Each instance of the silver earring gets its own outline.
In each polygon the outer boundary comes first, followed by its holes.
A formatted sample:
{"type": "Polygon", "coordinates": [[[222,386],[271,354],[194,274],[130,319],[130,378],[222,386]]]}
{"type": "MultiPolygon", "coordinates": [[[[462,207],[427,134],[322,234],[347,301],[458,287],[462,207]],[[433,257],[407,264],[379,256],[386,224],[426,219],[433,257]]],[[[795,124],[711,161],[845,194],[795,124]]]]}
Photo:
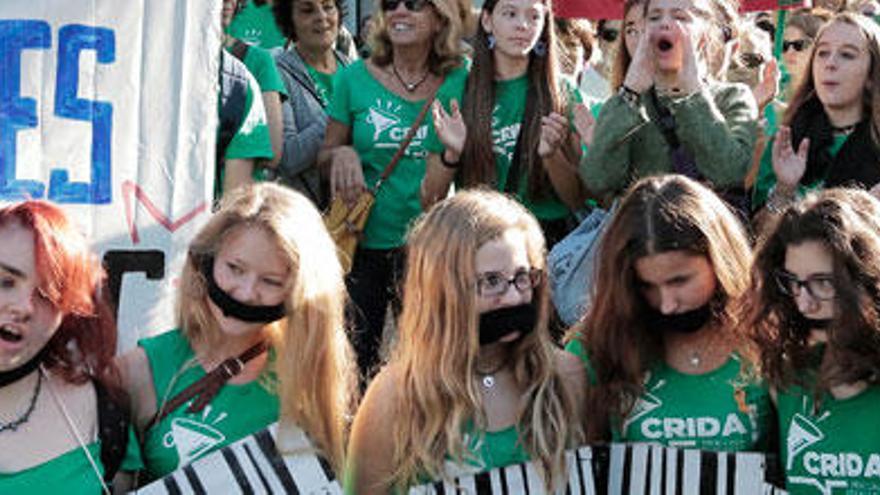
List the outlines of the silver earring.
{"type": "Polygon", "coordinates": [[[538,57],[542,57],[546,56],[547,52],[547,45],[543,40],[539,40],[535,45],[533,49],[533,53],[538,57]]]}
{"type": "Polygon", "coordinates": [[[495,48],[496,44],[496,39],[493,34],[488,34],[487,37],[487,45],[489,50],[493,50],[495,48]]]}

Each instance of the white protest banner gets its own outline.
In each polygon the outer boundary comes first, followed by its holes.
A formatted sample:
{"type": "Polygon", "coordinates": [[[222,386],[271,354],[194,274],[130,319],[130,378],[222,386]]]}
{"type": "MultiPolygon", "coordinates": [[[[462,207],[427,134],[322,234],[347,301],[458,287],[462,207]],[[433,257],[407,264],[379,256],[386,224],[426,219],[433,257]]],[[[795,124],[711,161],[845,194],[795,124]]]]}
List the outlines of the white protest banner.
{"type": "Polygon", "coordinates": [[[109,286],[119,301],[120,348],[127,349],[139,337],[170,329],[175,317],[169,300],[188,241],[209,214],[216,134],[221,2],[217,0],[26,0],[0,2],[0,202],[7,203],[27,198],[47,199],[62,205],[90,237],[109,270],[109,286]]]}

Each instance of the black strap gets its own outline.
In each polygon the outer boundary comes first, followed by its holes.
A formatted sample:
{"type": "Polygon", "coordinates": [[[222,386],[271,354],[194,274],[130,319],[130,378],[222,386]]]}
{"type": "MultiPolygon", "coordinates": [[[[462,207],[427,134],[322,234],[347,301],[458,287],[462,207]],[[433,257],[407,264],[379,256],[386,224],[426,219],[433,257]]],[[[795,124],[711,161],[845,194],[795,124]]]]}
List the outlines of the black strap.
{"type": "Polygon", "coordinates": [[[703,176],[699,171],[692,153],[683,146],[677,135],[675,117],[669,109],[660,102],[656,92],[656,88],[652,86],[649,92],[652,103],[659,117],[656,123],[669,147],[669,152],[674,172],[681,174],[698,181],[702,180],[703,176]]]}
{"type": "Polygon", "coordinates": [[[262,341],[247,349],[239,355],[225,360],[218,366],[199,380],[193,383],[163,404],[152,419],[148,422],[143,431],[146,432],[170,413],[178,408],[190,399],[194,400],[187,409],[188,414],[201,411],[216,395],[220,389],[231,377],[235,376],[244,369],[244,365],[252,359],[262,354],[268,350],[268,344],[262,341]]]}
{"type": "Polygon", "coordinates": [[[238,59],[243,62],[249,50],[250,45],[241,41],[242,40],[235,39],[229,51],[238,59]]]}
{"type": "Polygon", "coordinates": [[[101,450],[100,455],[101,461],[104,468],[104,479],[105,483],[111,483],[115,475],[119,470],[126,453],[129,439],[130,409],[127,404],[114,398],[102,384],[97,380],[93,382],[97,397],[99,436],[101,450]]]}

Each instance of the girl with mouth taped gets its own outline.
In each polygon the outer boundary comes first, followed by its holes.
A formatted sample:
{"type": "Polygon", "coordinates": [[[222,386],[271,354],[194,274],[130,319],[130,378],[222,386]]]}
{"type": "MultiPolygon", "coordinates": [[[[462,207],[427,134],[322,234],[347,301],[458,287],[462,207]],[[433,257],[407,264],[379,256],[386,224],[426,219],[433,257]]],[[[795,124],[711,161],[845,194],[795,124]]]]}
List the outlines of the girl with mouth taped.
{"type": "Polygon", "coordinates": [[[118,371],[113,361],[116,345],[116,330],[111,309],[101,290],[105,275],[100,263],[77,228],[59,207],[45,201],[27,201],[0,208],[0,493],[17,493],[90,495],[128,488],[129,478],[126,473],[140,468],[137,446],[128,428],[128,400],[120,385],[118,371]]]}
{"type": "Polygon", "coordinates": [[[363,494],[403,492],[408,485],[455,474],[463,469],[480,470],[531,460],[537,461],[548,486],[564,481],[564,450],[582,443],[576,412],[583,401],[586,374],[576,358],[553,346],[548,330],[548,287],[544,278],[544,241],[536,219],[514,200],[495,192],[470,190],[438,203],[416,223],[409,235],[403,307],[396,350],[370,386],[355,418],[350,443],[346,493],[363,494]]]}
{"type": "Polygon", "coordinates": [[[583,322],[571,329],[566,349],[582,358],[592,386],[587,390],[584,422],[589,441],[653,442],[665,445],[719,451],[767,450],[773,420],[768,389],[754,374],[755,353],[740,330],[737,305],[749,282],[750,247],[741,225],[723,202],[707,188],[680,175],[646,178],[635,184],[625,196],[602,239],[597,259],[601,259],[593,286],[593,304],[583,322]]]}
{"type": "Polygon", "coordinates": [[[786,210],[757,251],[753,272],[753,285],[748,297],[749,325],[755,329],[754,340],[763,351],[762,372],[774,389],[779,416],[780,450],[789,494],[798,495],[826,493],[843,494],[880,493],[880,428],[875,417],[880,406],[880,289],[880,203],[868,193],[854,189],[831,189],[812,195],[786,210]]]}
{"type": "Polygon", "coordinates": [[[141,438],[147,481],[164,475],[279,420],[282,427],[301,428],[335,470],[341,467],[343,448],[343,424],[355,378],[343,322],[344,286],[335,248],[316,209],[307,198],[282,186],[269,183],[234,190],[191,242],[181,277],[177,302],[178,329],[140,340],[137,348],[122,357],[123,378],[133,400],[133,416],[141,438]],[[190,401],[179,403],[175,399],[186,389],[225,369],[230,371],[213,387],[207,386],[190,401]]]}
{"type": "Polygon", "coordinates": [[[732,39],[734,29],[723,22],[735,6],[728,0],[651,0],[645,3],[644,27],[618,92],[604,104],[595,126],[592,144],[583,158],[579,170],[582,179],[590,190],[601,195],[616,196],[626,189],[632,181],[650,175],[673,172],[711,183],[718,190],[729,189],[743,202],[742,182],[750,164],[757,133],[757,105],[748,87],[742,84],[719,82],[710,64],[725,50],[724,41],[732,39]]]}

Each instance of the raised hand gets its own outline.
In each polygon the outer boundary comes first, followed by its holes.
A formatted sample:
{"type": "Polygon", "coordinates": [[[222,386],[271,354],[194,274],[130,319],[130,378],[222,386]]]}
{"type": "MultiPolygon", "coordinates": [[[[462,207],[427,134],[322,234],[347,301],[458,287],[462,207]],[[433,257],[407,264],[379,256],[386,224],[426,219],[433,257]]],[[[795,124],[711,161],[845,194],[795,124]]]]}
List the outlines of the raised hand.
{"type": "Polygon", "coordinates": [[[545,158],[557,151],[568,135],[568,120],[562,115],[553,111],[548,116],[542,117],[542,123],[540,139],[538,149],[538,154],[541,158],[545,158]]]}
{"type": "Polygon", "coordinates": [[[702,85],[702,81],[700,73],[699,58],[696,47],[688,30],[683,27],[681,22],[675,20],[672,25],[672,31],[677,43],[681,43],[682,55],[682,66],[678,76],[678,82],[676,86],[682,94],[691,94],[700,90],[702,85]]]}
{"type": "Polygon", "coordinates": [[[591,145],[595,128],[596,121],[587,105],[583,103],[578,103],[573,110],[573,123],[583,143],[588,147],[591,145]]]}
{"type": "Polygon", "coordinates": [[[435,101],[432,106],[432,115],[435,131],[440,141],[444,146],[451,158],[456,159],[460,156],[463,150],[467,136],[467,129],[460,111],[458,100],[452,99],[450,105],[451,112],[447,113],[439,101],[435,101]]]}
{"type": "Polygon", "coordinates": [[[753,91],[759,110],[763,110],[776,96],[778,92],[778,86],[779,72],[778,63],[775,58],[771,57],[762,70],[760,82],[756,85],[753,91]]]}
{"type": "Polygon", "coordinates": [[[791,132],[789,126],[780,126],[775,137],[772,150],[772,163],[777,182],[777,187],[792,191],[798,184],[805,173],[809,146],[809,138],[803,138],[796,152],[792,147],[791,132]]]}
{"type": "Polygon", "coordinates": [[[655,65],[647,29],[643,30],[640,36],[639,41],[631,62],[627,70],[623,85],[632,90],[641,94],[648,90],[654,83],[655,65]]]}
{"type": "Polygon", "coordinates": [[[330,181],[331,191],[334,196],[338,194],[342,196],[345,201],[351,205],[355,204],[361,192],[366,189],[360,157],[352,147],[348,146],[340,146],[333,151],[331,162],[330,181]]]}

